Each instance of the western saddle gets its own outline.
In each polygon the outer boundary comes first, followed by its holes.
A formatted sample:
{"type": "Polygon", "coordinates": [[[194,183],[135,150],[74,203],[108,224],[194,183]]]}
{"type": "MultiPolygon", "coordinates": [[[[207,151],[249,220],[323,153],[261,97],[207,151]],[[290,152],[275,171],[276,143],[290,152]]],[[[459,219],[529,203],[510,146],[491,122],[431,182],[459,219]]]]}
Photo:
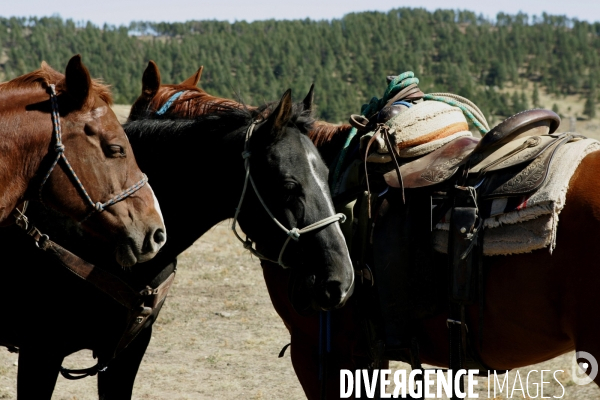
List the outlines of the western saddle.
{"type": "MultiPolygon", "coordinates": [[[[372,245],[372,276],[379,282],[372,296],[380,311],[379,329],[369,328],[371,332],[378,331],[370,346],[375,359],[394,359],[410,362],[413,368],[420,368],[415,332],[411,327],[411,321],[429,316],[440,311],[439,304],[449,309],[450,369],[475,368],[483,374],[491,369],[482,362],[468,333],[464,306],[479,303],[479,348],[482,344],[484,286],[483,251],[483,220],[491,216],[491,202],[499,198],[522,199],[539,189],[547,178],[550,165],[558,149],[568,141],[579,140],[581,136],[568,133],[555,134],[561,120],[555,112],[542,109],[524,111],[505,120],[479,139],[471,136],[458,137],[424,156],[400,159],[394,139],[379,117],[402,118],[402,110],[380,110],[376,124],[363,117],[352,116],[351,123],[363,131],[373,128],[384,136],[393,160],[392,169],[382,175],[387,185],[374,200],[366,200],[379,210],[367,239],[372,245]],[[441,219],[450,215],[447,257],[433,251],[432,230],[441,219]],[[411,357],[405,357],[407,348],[411,357]]],[[[366,173],[373,178],[378,174],[366,173]]]]}
{"type": "Polygon", "coordinates": [[[409,189],[426,187],[442,183],[454,177],[460,167],[464,168],[464,174],[468,175],[467,183],[473,183],[479,190],[479,197],[484,199],[509,196],[526,195],[538,189],[545,180],[552,157],[559,146],[572,139],[572,135],[566,134],[558,135],[554,134],[560,123],[560,117],[550,110],[535,109],[521,112],[507,119],[493,129],[480,140],[472,137],[459,138],[424,156],[400,166],[402,185],[395,170],[389,172],[384,175],[386,183],[392,187],[409,189]]]}

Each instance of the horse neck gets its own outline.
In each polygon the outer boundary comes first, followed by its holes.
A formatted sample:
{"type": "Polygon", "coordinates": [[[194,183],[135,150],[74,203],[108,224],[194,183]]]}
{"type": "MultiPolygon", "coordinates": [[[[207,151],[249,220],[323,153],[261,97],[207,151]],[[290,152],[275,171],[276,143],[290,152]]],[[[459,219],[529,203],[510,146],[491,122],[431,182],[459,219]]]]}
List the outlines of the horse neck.
{"type": "MultiPolygon", "coordinates": [[[[7,105],[0,109],[0,152],[0,189],[0,223],[7,217],[21,199],[25,198],[27,189],[47,154],[52,137],[52,126],[50,114],[34,111],[26,111],[24,107],[35,102],[47,100],[47,96],[43,97],[33,94],[31,90],[21,91],[0,92],[0,104],[7,105]]],[[[42,91],[38,89],[36,93],[42,91]]]]}
{"type": "Polygon", "coordinates": [[[245,130],[225,135],[217,134],[202,141],[196,148],[206,150],[192,160],[182,160],[179,154],[170,154],[168,158],[158,162],[147,157],[144,147],[136,148],[136,143],[132,143],[139,165],[149,178],[150,183],[160,203],[169,239],[157,257],[165,260],[175,258],[211,228],[220,222],[233,217],[242,191],[244,175],[243,160],[241,156],[243,150],[245,130]]]}
{"type": "Polygon", "coordinates": [[[352,127],[349,125],[336,125],[320,121],[315,124],[314,128],[310,131],[309,136],[317,148],[326,164],[330,167],[337,156],[342,149],[352,127]]]}

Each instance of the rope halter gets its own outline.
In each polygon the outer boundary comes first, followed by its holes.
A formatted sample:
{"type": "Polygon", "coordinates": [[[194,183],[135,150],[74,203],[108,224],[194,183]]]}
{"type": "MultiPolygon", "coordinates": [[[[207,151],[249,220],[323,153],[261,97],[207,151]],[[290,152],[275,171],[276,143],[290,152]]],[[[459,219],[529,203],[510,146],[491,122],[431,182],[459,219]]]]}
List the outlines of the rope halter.
{"type": "Polygon", "coordinates": [[[232,230],[239,241],[243,244],[244,248],[260,259],[270,261],[278,264],[284,268],[289,268],[284,264],[282,259],[286,248],[290,240],[299,241],[302,234],[317,230],[337,222],[344,223],[346,219],[346,215],[339,213],[322,219],[303,228],[294,227],[290,229],[286,228],[273,214],[268,207],[259,193],[255,183],[250,173],[250,161],[251,153],[249,150],[249,142],[257,122],[253,121],[246,131],[245,137],[244,148],[242,155],[244,161],[245,173],[244,183],[242,193],[233,219],[232,230]],[[278,260],[276,261],[264,256],[253,247],[253,242],[247,235],[245,240],[238,233],[236,227],[239,215],[246,192],[248,186],[248,182],[250,182],[258,199],[269,216],[282,231],[286,233],[287,237],[279,253],[278,260]]]}
{"type": "Polygon", "coordinates": [[[41,183],[38,193],[40,203],[44,204],[43,199],[43,188],[58,162],[62,159],[69,173],[75,182],[75,186],[79,189],[93,210],[80,222],[86,221],[94,212],[102,212],[108,207],[128,197],[143,187],[148,181],[147,177],[144,173],[142,179],[124,191],[105,202],[94,202],[86,190],[83,184],[73,169],[64,152],[66,148],[62,142],[62,134],[56,89],[54,84],[50,84],[48,89],[50,96],[52,108],[52,112],[53,134],[55,142],[54,149],[56,156],[53,162],[41,183]]]}

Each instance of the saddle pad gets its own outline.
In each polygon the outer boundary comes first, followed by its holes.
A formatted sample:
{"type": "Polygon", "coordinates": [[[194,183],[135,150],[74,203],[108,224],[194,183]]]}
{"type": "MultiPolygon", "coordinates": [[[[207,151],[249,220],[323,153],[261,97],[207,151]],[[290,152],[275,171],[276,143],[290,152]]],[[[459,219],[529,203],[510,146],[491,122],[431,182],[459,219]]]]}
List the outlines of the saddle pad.
{"type": "MultiPolygon", "coordinates": [[[[561,146],[558,150],[552,163],[546,180],[540,189],[527,198],[515,203],[513,199],[502,198],[494,199],[491,204],[491,217],[484,220],[484,255],[505,255],[525,253],[548,247],[551,253],[556,246],[556,236],[560,212],[564,207],[570,180],[580,163],[586,155],[600,149],[600,142],[594,139],[579,139],[561,146]]],[[[449,223],[441,222],[436,225],[433,233],[434,249],[442,253],[447,253],[447,246],[449,223]]]]}
{"type": "MultiPolygon", "coordinates": [[[[438,101],[424,101],[414,105],[391,118],[385,124],[393,135],[397,153],[400,158],[412,158],[425,155],[435,150],[449,142],[458,138],[472,135],[468,128],[467,120],[460,109],[438,101]]],[[[384,140],[378,136],[370,148],[374,151],[366,161],[379,163],[392,161],[388,149],[384,140]]],[[[375,132],[366,133],[364,140],[368,141],[375,132]]],[[[365,148],[366,143],[360,146],[365,148]]]]}

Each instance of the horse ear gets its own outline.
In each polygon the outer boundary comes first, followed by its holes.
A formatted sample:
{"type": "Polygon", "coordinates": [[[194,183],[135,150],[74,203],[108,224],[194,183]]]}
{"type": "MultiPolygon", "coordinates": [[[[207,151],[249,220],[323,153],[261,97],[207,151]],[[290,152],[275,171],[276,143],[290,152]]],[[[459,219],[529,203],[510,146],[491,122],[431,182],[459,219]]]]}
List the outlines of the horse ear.
{"type": "Polygon", "coordinates": [[[82,62],[79,53],[70,59],[66,68],[65,79],[66,91],[73,100],[78,108],[83,106],[89,98],[92,85],[92,81],[88,70],[82,62]]]}
{"type": "Polygon", "coordinates": [[[195,74],[191,76],[182,82],[180,85],[193,86],[197,86],[201,78],[201,77],[203,70],[203,66],[200,66],[200,67],[195,74]]]}
{"type": "Polygon", "coordinates": [[[291,89],[288,89],[283,95],[279,103],[273,112],[269,116],[266,122],[266,125],[272,134],[277,135],[288,123],[290,119],[292,114],[292,110],[291,89]]]}
{"type": "Polygon", "coordinates": [[[160,86],[161,82],[160,72],[157,65],[154,61],[150,60],[147,67],[143,73],[142,82],[142,94],[144,97],[153,98],[156,94],[160,86]]]}
{"type": "Polygon", "coordinates": [[[308,93],[304,99],[303,101],[304,109],[305,110],[312,110],[313,103],[314,99],[314,83],[312,83],[308,93]]]}

